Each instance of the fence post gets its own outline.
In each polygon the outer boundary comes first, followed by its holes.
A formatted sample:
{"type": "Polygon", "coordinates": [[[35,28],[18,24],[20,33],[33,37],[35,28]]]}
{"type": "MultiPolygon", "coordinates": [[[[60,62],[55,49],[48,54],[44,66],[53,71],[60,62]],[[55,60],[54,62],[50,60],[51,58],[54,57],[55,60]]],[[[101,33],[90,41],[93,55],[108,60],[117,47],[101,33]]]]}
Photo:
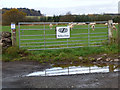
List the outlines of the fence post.
{"type": "Polygon", "coordinates": [[[15,23],[12,22],[11,24],[11,28],[12,38],[12,46],[16,46],[16,30],[15,23]]]}
{"type": "Polygon", "coordinates": [[[46,46],[45,35],[45,22],[44,24],[44,51],[46,46]]]}
{"type": "Polygon", "coordinates": [[[113,32],[112,27],[113,20],[109,20],[108,23],[108,34],[109,44],[111,41],[113,36],[113,32]]]}
{"type": "Polygon", "coordinates": [[[90,25],[88,23],[88,48],[90,45],[90,25]]]}
{"type": "Polygon", "coordinates": [[[19,49],[20,47],[21,44],[20,43],[21,43],[20,38],[21,33],[20,32],[20,23],[18,23],[18,29],[19,27],[18,31],[19,29],[19,49]]]}

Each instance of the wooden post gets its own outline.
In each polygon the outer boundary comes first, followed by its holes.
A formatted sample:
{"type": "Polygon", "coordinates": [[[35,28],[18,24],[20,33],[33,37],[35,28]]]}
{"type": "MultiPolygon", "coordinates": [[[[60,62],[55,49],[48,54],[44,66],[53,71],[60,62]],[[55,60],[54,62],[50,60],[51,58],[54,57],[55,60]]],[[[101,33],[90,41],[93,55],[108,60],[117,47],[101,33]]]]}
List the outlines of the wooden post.
{"type": "Polygon", "coordinates": [[[15,23],[12,22],[11,24],[11,28],[12,38],[12,46],[16,46],[16,32],[15,23]]]}
{"type": "Polygon", "coordinates": [[[109,20],[108,23],[108,32],[109,44],[111,41],[113,36],[113,32],[112,27],[113,20],[109,20]]]}

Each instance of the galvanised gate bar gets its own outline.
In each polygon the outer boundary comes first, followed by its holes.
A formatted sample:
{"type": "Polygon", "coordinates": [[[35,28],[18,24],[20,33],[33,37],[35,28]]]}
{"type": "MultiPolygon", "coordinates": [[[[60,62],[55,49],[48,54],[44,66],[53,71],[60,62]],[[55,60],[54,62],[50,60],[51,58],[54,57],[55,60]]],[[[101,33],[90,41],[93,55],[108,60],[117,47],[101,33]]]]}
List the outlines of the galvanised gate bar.
{"type": "Polygon", "coordinates": [[[56,49],[74,48],[85,47],[93,47],[100,46],[104,43],[108,42],[108,26],[103,25],[108,22],[106,21],[100,21],[98,22],[73,22],[75,23],[67,22],[19,22],[19,48],[25,48],[29,50],[39,50],[56,49]],[[73,25],[71,29],[70,30],[70,38],[66,38],[60,39],[56,38],[56,27],[65,27],[70,26],[71,23],[73,25]],[[94,31],[90,24],[91,23],[96,23],[96,24],[94,28],[95,29],[94,31]],[[85,23],[85,25],[80,25],[80,23],[85,23]]]}

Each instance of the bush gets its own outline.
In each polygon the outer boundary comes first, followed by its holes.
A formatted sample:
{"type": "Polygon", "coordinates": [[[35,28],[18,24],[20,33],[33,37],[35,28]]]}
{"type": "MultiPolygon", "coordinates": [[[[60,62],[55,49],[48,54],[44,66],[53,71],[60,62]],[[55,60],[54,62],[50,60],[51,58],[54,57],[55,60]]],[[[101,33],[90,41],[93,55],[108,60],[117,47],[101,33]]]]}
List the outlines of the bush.
{"type": "Polygon", "coordinates": [[[21,12],[17,9],[12,9],[10,10],[5,12],[2,16],[2,24],[5,25],[10,25],[12,21],[13,22],[16,23],[16,24],[21,21],[24,21],[26,14],[26,13],[21,12]]]}
{"type": "Polygon", "coordinates": [[[2,56],[2,60],[5,61],[14,61],[14,59],[17,60],[23,59],[23,57],[25,57],[29,55],[29,51],[28,53],[27,51],[23,49],[19,49],[18,47],[11,47],[7,48],[7,49],[3,51],[2,56]]]}
{"type": "Polygon", "coordinates": [[[18,55],[18,51],[20,50],[16,47],[9,47],[6,51],[7,54],[12,56],[13,57],[17,57],[18,55]]]}

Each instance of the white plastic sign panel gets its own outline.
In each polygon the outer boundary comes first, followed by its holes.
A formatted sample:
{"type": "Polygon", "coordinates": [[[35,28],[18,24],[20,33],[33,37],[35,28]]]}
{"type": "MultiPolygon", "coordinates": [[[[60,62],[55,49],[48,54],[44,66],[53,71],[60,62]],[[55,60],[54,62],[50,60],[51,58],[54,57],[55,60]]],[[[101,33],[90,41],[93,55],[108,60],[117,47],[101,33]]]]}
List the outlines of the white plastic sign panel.
{"type": "Polygon", "coordinates": [[[57,39],[70,38],[70,27],[66,26],[68,27],[56,27],[56,37],[57,39]]]}
{"type": "Polygon", "coordinates": [[[15,29],[15,24],[11,24],[11,29],[15,29]]]}

